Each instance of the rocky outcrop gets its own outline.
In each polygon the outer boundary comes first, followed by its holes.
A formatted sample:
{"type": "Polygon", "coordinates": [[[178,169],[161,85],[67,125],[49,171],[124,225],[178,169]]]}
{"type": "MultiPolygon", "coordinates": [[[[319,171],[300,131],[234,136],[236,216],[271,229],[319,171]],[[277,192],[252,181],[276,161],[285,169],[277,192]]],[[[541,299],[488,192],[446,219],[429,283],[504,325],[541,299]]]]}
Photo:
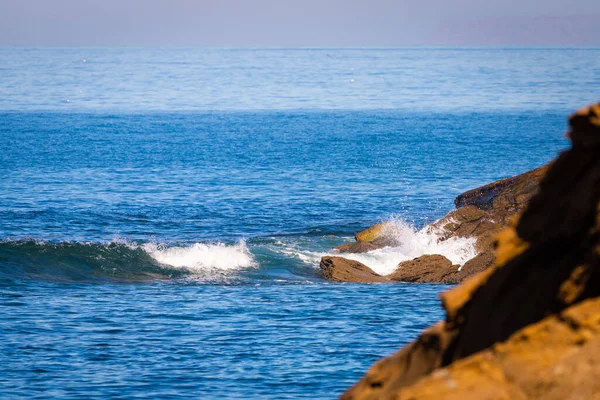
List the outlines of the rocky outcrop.
{"type": "Polygon", "coordinates": [[[590,299],[524,328],[509,337],[505,342],[496,344],[490,348],[437,370],[410,386],[398,391],[399,399],[540,399],[589,399],[598,398],[600,391],[600,298],[590,299]]]}
{"type": "MultiPolygon", "coordinates": [[[[403,275],[403,271],[398,271],[398,277],[395,281],[455,283],[461,281],[470,276],[491,266],[494,258],[494,245],[496,235],[508,226],[511,219],[525,208],[539,187],[539,182],[550,167],[547,165],[517,176],[500,180],[464,193],[458,196],[455,201],[457,208],[441,219],[426,227],[429,232],[434,233],[443,241],[453,238],[474,238],[477,256],[465,264],[460,271],[450,271],[445,264],[439,272],[440,265],[436,263],[421,263],[417,269],[410,269],[423,275],[403,275]]],[[[400,239],[392,223],[381,223],[356,234],[354,243],[349,243],[334,247],[333,251],[340,253],[364,253],[389,246],[397,246],[400,239]]],[[[357,277],[351,281],[360,281],[357,277]]]]}
{"type": "Polygon", "coordinates": [[[517,176],[500,180],[492,183],[466,192],[458,196],[455,200],[456,207],[459,208],[470,206],[474,206],[479,209],[490,213],[491,217],[505,224],[509,222],[509,218],[516,213],[521,212],[536,193],[541,179],[548,170],[548,165],[546,165],[517,176]]]}
{"type": "Polygon", "coordinates": [[[446,315],[445,320],[424,331],[417,340],[394,355],[378,362],[358,383],[343,395],[343,399],[480,399],[559,399],[594,398],[600,395],[600,228],[600,104],[579,111],[570,118],[572,147],[551,164],[540,184],[538,193],[532,198],[520,218],[515,218],[499,236],[494,264],[441,296],[446,315]]]}
{"type": "Polygon", "coordinates": [[[320,264],[320,269],[324,278],[334,281],[364,283],[390,282],[388,281],[390,280],[376,273],[371,269],[358,261],[350,260],[340,257],[322,257],[320,264]]]}
{"type": "Polygon", "coordinates": [[[452,276],[457,273],[459,266],[453,265],[451,261],[442,255],[425,255],[408,261],[401,262],[393,273],[387,276],[391,281],[406,282],[426,283],[437,282],[452,282],[452,276]]]}
{"type": "Polygon", "coordinates": [[[454,237],[465,238],[475,238],[476,242],[475,247],[478,252],[484,252],[493,247],[494,237],[505,225],[492,217],[489,213],[478,208],[472,205],[469,205],[451,212],[445,217],[428,226],[427,229],[438,234],[441,240],[447,240],[454,237]]]}
{"type": "MultiPolygon", "coordinates": [[[[320,265],[320,269],[323,276],[327,279],[335,281],[362,283],[393,282],[432,283],[455,283],[460,281],[465,275],[459,265],[453,265],[452,262],[442,255],[425,255],[414,259],[399,263],[397,269],[391,274],[383,276],[378,274],[368,267],[360,262],[340,257],[333,257],[327,256],[322,258],[320,265]]],[[[469,271],[474,269],[469,267],[469,271]]]]}
{"type": "Polygon", "coordinates": [[[508,225],[511,219],[525,208],[538,189],[540,181],[548,169],[547,165],[517,176],[500,180],[492,183],[466,192],[458,196],[455,200],[455,205],[459,208],[451,212],[445,217],[431,225],[429,229],[442,233],[442,241],[453,237],[476,238],[476,249],[479,254],[493,251],[494,237],[508,225]]]}

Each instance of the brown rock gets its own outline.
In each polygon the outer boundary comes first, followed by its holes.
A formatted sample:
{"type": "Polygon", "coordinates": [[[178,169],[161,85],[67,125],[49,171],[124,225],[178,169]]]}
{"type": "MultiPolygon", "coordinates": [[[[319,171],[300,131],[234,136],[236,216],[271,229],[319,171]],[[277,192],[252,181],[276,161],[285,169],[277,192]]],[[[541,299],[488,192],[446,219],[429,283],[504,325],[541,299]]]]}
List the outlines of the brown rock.
{"type": "Polygon", "coordinates": [[[451,211],[448,215],[432,224],[428,228],[429,230],[438,234],[443,238],[446,239],[452,236],[467,237],[472,236],[482,223],[487,222],[494,223],[490,219],[488,213],[473,206],[468,206],[451,211]]]}
{"type": "MultiPolygon", "coordinates": [[[[436,282],[435,277],[441,278],[437,282],[451,283],[458,282],[479,271],[485,266],[490,266],[496,235],[505,228],[513,217],[523,210],[538,189],[540,180],[547,171],[547,165],[514,177],[500,180],[464,193],[458,196],[454,203],[460,208],[452,211],[445,217],[428,226],[429,231],[438,235],[442,241],[454,238],[476,238],[475,249],[479,255],[486,255],[478,258],[466,268],[454,274],[440,274],[437,268],[426,273],[426,266],[419,270],[424,274],[421,279],[414,275],[398,280],[420,282],[436,282]]],[[[389,223],[381,223],[373,226],[355,235],[356,242],[334,247],[334,251],[342,253],[364,253],[385,247],[398,245],[398,239],[393,232],[393,225],[389,223]]]]}
{"type": "Polygon", "coordinates": [[[350,260],[340,257],[331,257],[327,256],[321,258],[320,267],[321,271],[324,278],[334,281],[364,283],[385,282],[389,282],[388,279],[376,273],[371,269],[358,261],[350,260]]]}
{"type": "Polygon", "coordinates": [[[444,282],[459,282],[472,275],[492,265],[496,236],[509,224],[510,220],[525,208],[533,195],[537,192],[541,178],[545,175],[548,169],[547,165],[514,177],[500,180],[464,193],[458,196],[454,203],[460,208],[451,212],[445,217],[428,226],[430,230],[439,234],[442,240],[447,240],[455,237],[476,239],[475,248],[479,255],[469,262],[456,274],[446,276],[444,282]]]}
{"type": "Polygon", "coordinates": [[[479,254],[467,262],[461,267],[460,271],[457,271],[453,274],[447,276],[444,282],[447,283],[457,283],[462,281],[468,277],[477,273],[483,271],[493,265],[495,258],[495,251],[492,249],[490,249],[485,252],[479,254]]]}
{"type": "Polygon", "coordinates": [[[386,277],[394,281],[427,283],[436,282],[443,282],[445,277],[453,274],[457,272],[458,266],[452,264],[452,262],[442,255],[425,255],[409,261],[401,262],[393,273],[386,277]]]}
{"type": "Polygon", "coordinates": [[[470,205],[451,212],[445,217],[428,226],[429,230],[438,234],[442,240],[447,240],[454,237],[467,238],[476,238],[476,243],[475,247],[478,252],[484,252],[492,248],[495,236],[505,226],[495,220],[490,213],[479,209],[474,206],[470,205]]]}
{"type": "Polygon", "coordinates": [[[458,196],[455,200],[455,204],[457,208],[469,206],[474,206],[481,210],[488,211],[491,217],[495,219],[499,223],[507,224],[511,216],[523,210],[529,201],[538,190],[540,180],[545,174],[549,166],[546,165],[514,177],[502,179],[492,183],[466,192],[458,196]]]}
{"type": "Polygon", "coordinates": [[[493,266],[467,279],[459,286],[442,295],[446,319],[425,332],[414,342],[396,354],[377,363],[358,383],[341,397],[348,399],[429,399],[438,398],[543,399],[600,398],[600,229],[600,104],[578,112],[570,121],[573,146],[550,165],[535,195],[519,219],[515,219],[497,238],[496,259],[493,266]]]}
{"type": "Polygon", "coordinates": [[[376,240],[372,242],[362,242],[348,243],[337,246],[332,249],[334,252],[341,253],[365,253],[374,250],[380,249],[390,245],[388,241],[382,240],[376,240]]]}

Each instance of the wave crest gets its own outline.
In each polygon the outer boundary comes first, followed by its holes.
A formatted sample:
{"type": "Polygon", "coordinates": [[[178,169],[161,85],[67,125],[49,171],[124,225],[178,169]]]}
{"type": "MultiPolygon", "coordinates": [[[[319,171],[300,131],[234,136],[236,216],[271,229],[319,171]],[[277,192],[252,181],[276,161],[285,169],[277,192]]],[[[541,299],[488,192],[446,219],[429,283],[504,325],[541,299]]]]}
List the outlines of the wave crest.
{"type": "Polygon", "coordinates": [[[254,266],[254,260],[244,241],[240,241],[237,245],[226,245],[222,243],[210,244],[200,243],[196,243],[188,247],[168,247],[160,244],[150,243],[143,245],[144,250],[159,263],[171,266],[177,268],[183,268],[193,272],[203,271],[207,269],[213,269],[226,271],[231,270],[254,266]]]}
{"type": "Polygon", "coordinates": [[[5,277],[42,279],[64,281],[79,281],[108,279],[127,280],[167,279],[191,276],[207,278],[230,271],[254,266],[253,257],[243,241],[233,245],[200,243],[196,243],[190,246],[171,246],[155,243],[139,244],[118,240],[107,243],[73,242],[61,242],[57,243],[29,240],[0,242],[0,275],[5,277]]]}

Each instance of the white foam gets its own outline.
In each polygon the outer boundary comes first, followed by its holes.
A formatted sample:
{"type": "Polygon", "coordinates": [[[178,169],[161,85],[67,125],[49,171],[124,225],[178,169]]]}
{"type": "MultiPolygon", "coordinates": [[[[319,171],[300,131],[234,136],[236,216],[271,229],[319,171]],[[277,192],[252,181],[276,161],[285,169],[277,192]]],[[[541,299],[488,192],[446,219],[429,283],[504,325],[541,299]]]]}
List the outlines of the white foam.
{"type": "Polygon", "coordinates": [[[305,249],[300,249],[297,243],[290,243],[281,241],[277,241],[275,244],[277,245],[276,251],[286,256],[291,258],[295,258],[306,264],[311,265],[318,265],[320,260],[323,255],[322,253],[305,249]]]}
{"type": "Polygon", "coordinates": [[[212,244],[196,243],[188,247],[168,247],[164,245],[154,243],[150,243],[143,245],[143,249],[158,262],[177,268],[187,269],[192,272],[204,272],[208,270],[215,270],[228,271],[255,266],[254,260],[244,241],[241,241],[234,245],[227,245],[220,243],[212,244]]]}
{"type": "Polygon", "coordinates": [[[393,240],[397,245],[361,254],[342,253],[338,255],[346,258],[358,261],[368,266],[376,272],[382,275],[387,275],[394,271],[399,263],[419,257],[426,254],[439,254],[445,256],[454,264],[462,265],[476,255],[475,244],[475,238],[452,238],[445,240],[440,240],[443,232],[437,232],[428,227],[418,230],[411,225],[401,219],[392,219],[384,228],[383,235],[393,240]]]}

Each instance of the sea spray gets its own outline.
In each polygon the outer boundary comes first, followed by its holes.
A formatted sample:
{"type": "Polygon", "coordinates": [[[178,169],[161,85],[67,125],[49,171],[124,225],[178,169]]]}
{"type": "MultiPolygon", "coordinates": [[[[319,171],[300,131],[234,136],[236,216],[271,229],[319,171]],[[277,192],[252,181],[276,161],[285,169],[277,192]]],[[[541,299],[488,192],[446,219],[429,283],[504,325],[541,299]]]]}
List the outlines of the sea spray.
{"type": "Polygon", "coordinates": [[[254,266],[254,262],[253,257],[246,245],[245,241],[242,240],[235,245],[226,245],[222,243],[209,244],[205,243],[196,243],[191,246],[185,247],[168,247],[164,245],[153,243],[148,243],[143,245],[143,249],[152,257],[157,261],[163,264],[178,268],[183,268],[193,272],[201,272],[212,269],[225,271],[254,266]]]}
{"type": "Polygon", "coordinates": [[[401,218],[394,217],[385,224],[382,235],[388,238],[393,245],[361,254],[343,253],[339,255],[363,263],[379,274],[386,275],[394,271],[399,263],[405,261],[413,259],[426,254],[439,254],[445,256],[454,264],[462,265],[476,255],[475,244],[475,238],[453,238],[442,240],[444,232],[432,229],[428,226],[418,229],[401,218]]]}
{"type": "Polygon", "coordinates": [[[439,254],[448,258],[453,264],[462,265],[476,255],[475,244],[475,238],[455,238],[445,239],[446,232],[440,229],[432,229],[430,225],[422,228],[418,228],[399,217],[393,217],[388,220],[382,233],[390,244],[386,247],[365,253],[334,253],[327,250],[339,243],[339,239],[350,242],[354,238],[348,237],[337,238],[335,243],[331,241],[324,241],[325,237],[304,239],[293,237],[279,238],[270,245],[273,252],[278,253],[283,257],[295,259],[308,266],[318,267],[321,257],[326,255],[339,256],[361,262],[370,267],[376,272],[383,275],[393,272],[399,263],[427,254],[439,254]]]}

